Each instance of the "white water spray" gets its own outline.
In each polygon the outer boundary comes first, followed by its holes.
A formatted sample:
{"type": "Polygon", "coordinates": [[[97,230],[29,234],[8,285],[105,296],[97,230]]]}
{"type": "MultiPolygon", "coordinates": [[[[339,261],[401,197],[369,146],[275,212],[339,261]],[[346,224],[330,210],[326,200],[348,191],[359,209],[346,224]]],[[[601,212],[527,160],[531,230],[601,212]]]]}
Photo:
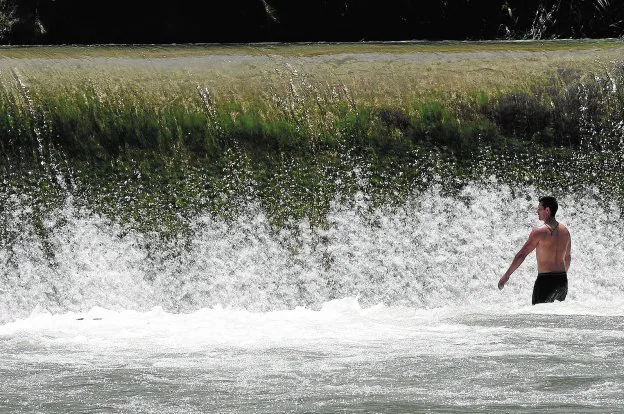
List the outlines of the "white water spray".
{"type": "MultiPolygon", "coordinates": [[[[103,218],[73,207],[70,202],[47,217],[44,224],[49,230],[48,248],[53,250],[54,264],[46,259],[45,249],[31,225],[19,219],[27,214],[16,210],[14,225],[21,227],[21,237],[0,251],[0,273],[4,278],[0,293],[0,320],[8,321],[27,316],[35,309],[56,313],[85,312],[94,307],[121,310],[147,311],[156,305],[175,313],[218,307],[263,311],[290,309],[300,306],[317,309],[330,300],[356,296],[363,307],[379,304],[416,308],[522,306],[529,303],[536,270],[534,257],[530,256],[501,293],[496,288],[496,283],[528,235],[532,226],[539,224],[535,211],[537,196],[533,190],[515,191],[496,183],[468,185],[458,197],[445,196],[436,188],[414,195],[400,208],[382,208],[372,211],[362,198],[349,207],[335,202],[329,214],[327,229],[311,229],[307,223],[301,223],[298,229],[275,234],[260,208],[251,208],[234,223],[228,224],[206,217],[197,217],[192,226],[193,238],[185,249],[155,249],[144,236],[129,232],[103,218]]],[[[569,273],[570,285],[568,300],[597,305],[622,300],[624,281],[611,275],[623,274],[624,266],[619,258],[624,241],[619,212],[615,206],[601,206],[590,194],[582,197],[570,195],[561,199],[559,218],[571,229],[573,240],[573,262],[569,273]]]]}

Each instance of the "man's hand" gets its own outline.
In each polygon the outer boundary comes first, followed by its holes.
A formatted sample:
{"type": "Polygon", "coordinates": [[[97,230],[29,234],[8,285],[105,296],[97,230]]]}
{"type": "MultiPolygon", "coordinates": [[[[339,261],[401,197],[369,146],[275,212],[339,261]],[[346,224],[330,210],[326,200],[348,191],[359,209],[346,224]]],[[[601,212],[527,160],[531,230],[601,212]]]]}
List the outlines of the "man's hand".
{"type": "Polygon", "coordinates": [[[499,280],[498,285],[499,290],[502,290],[504,286],[507,282],[508,281],[510,276],[509,275],[505,275],[499,280]]]}

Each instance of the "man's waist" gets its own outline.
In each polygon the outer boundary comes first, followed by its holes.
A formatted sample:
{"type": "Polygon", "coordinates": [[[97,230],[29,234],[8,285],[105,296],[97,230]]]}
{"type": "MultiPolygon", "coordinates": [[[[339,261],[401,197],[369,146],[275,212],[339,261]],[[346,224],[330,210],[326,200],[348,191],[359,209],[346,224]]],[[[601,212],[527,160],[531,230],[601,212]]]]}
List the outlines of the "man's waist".
{"type": "Polygon", "coordinates": [[[567,277],[567,272],[539,272],[538,275],[538,277],[567,277]]]}

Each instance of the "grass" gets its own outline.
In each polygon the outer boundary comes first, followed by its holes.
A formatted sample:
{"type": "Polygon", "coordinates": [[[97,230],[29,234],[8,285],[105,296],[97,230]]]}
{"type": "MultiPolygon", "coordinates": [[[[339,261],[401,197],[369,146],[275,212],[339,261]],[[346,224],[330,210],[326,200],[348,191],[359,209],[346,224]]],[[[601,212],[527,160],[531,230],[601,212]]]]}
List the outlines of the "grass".
{"type": "Polygon", "coordinates": [[[365,195],[371,206],[401,204],[410,193],[438,183],[451,194],[468,182],[493,176],[513,186],[530,185],[555,193],[593,184],[624,205],[621,132],[624,77],[623,65],[611,62],[624,48],[618,41],[556,42],[416,43],[412,44],[268,45],[157,47],[98,47],[4,48],[0,50],[0,159],[4,185],[1,202],[6,213],[12,194],[20,194],[33,205],[32,218],[43,238],[46,230],[41,217],[72,194],[75,202],[146,233],[172,238],[188,230],[188,222],[202,212],[233,220],[252,202],[261,203],[276,231],[306,218],[312,226],[323,226],[328,209],[337,197],[348,203],[357,192],[365,195]]]}
{"type": "Polygon", "coordinates": [[[536,78],[548,76],[560,67],[574,66],[585,69],[594,68],[622,54],[622,44],[612,41],[588,42],[497,42],[477,43],[453,42],[437,44],[377,44],[216,46],[74,47],[0,48],[1,68],[17,67],[27,82],[52,91],[76,83],[91,83],[96,87],[116,85],[111,92],[137,89],[152,98],[162,96],[162,91],[174,88],[170,96],[193,95],[197,83],[209,88],[217,99],[226,101],[233,97],[243,102],[252,102],[274,92],[282,93],[289,92],[291,79],[296,84],[307,80],[321,92],[346,86],[356,99],[374,103],[386,98],[388,103],[399,104],[411,97],[446,91],[482,90],[486,92],[522,87],[536,78]]]}

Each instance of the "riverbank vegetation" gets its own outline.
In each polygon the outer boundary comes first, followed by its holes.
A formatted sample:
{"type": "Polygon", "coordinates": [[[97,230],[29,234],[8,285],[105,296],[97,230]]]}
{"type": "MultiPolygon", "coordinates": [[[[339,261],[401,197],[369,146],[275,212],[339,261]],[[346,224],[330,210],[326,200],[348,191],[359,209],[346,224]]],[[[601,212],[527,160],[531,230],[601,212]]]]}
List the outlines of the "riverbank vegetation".
{"type": "Polygon", "coordinates": [[[375,46],[339,45],[323,45],[249,49],[155,48],[111,48],[9,49],[0,63],[0,157],[3,185],[1,193],[5,221],[12,207],[23,202],[43,237],[51,228],[43,213],[71,202],[145,233],[167,238],[189,231],[188,223],[200,214],[210,214],[225,220],[236,220],[250,206],[261,206],[276,231],[303,220],[322,228],[333,201],[348,203],[364,198],[368,208],[400,206],[412,192],[438,186],[445,192],[459,195],[466,182],[495,182],[515,188],[532,186],[541,191],[555,194],[594,187],[604,199],[624,205],[623,147],[624,65],[612,58],[622,52],[618,43],[547,44],[524,43],[500,50],[496,44],[468,44],[465,48],[422,51],[423,45],[391,45],[392,52],[384,53],[375,46]]]}

